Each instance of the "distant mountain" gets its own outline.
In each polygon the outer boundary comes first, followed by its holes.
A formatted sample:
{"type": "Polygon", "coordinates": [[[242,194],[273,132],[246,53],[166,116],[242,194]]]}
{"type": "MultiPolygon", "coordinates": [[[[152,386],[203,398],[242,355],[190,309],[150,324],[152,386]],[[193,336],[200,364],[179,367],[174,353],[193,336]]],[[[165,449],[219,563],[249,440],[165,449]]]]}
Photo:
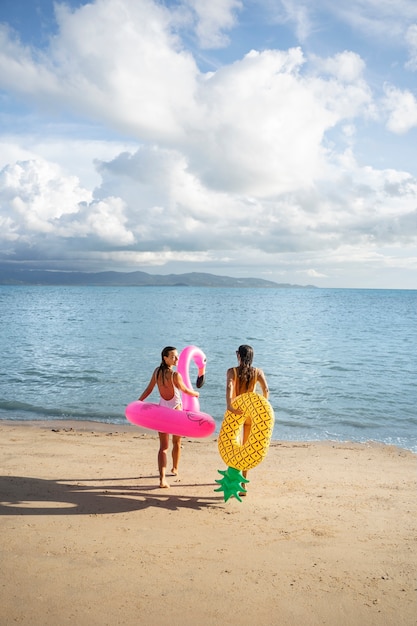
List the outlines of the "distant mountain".
{"type": "Polygon", "coordinates": [[[87,272],[73,272],[23,269],[6,269],[4,267],[0,269],[0,285],[50,285],[63,286],[68,285],[83,286],[168,286],[172,287],[181,286],[244,288],[290,288],[315,287],[311,285],[304,286],[286,283],[281,283],[255,278],[236,278],[196,272],[181,274],[155,275],[137,271],[127,273],[113,271],[93,273],[87,272]]]}

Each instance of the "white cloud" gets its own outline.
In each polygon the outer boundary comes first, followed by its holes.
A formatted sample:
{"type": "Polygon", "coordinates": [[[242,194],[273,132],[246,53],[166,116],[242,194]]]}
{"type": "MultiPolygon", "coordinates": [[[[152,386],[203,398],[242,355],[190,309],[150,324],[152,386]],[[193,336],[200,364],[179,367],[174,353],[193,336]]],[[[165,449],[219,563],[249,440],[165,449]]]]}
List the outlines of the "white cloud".
{"type": "MultiPolygon", "coordinates": [[[[96,6],[88,5],[73,15],[61,9],[60,17],[62,36],[54,43],[51,62],[45,63],[54,89],[49,92],[51,106],[66,101],[87,115],[94,111],[95,118],[113,124],[116,129],[128,129],[130,136],[175,147],[186,155],[189,168],[207,184],[220,190],[252,194],[271,195],[312,183],[323,163],[322,140],[325,132],[347,114],[353,115],[370,100],[369,91],[360,77],[360,64],[356,57],[341,55],[334,63],[333,72],[338,71],[343,77],[326,80],[304,77],[300,73],[304,60],[301,50],[252,52],[239,61],[207,76],[199,74],[190,56],[178,51],[176,39],[163,34],[167,28],[165,12],[151,14],[152,24],[160,17],[159,27],[152,27],[159,34],[156,43],[136,13],[135,5],[127,2],[134,25],[140,24],[139,33],[129,28],[121,43],[117,21],[125,17],[121,11],[99,11],[109,0],[103,0],[96,6]],[[59,84],[59,94],[54,93],[59,84]]],[[[41,82],[32,88],[34,97],[44,97],[45,83],[41,82]]],[[[24,54],[23,62],[31,74],[35,65],[24,54]]],[[[44,74],[44,66],[35,66],[35,72],[44,74]]]]}
{"type": "Polygon", "coordinates": [[[205,0],[184,0],[184,4],[192,8],[197,23],[195,29],[196,35],[202,48],[217,48],[226,46],[229,42],[229,37],[223,32],[235,26],[236,21],[235,13],[242,8],[242,2],[239,0],[210,0],[210,3],[205,0]]]}
{"type": "Polygon", "coordinates": [[[398,0],[394,2],[390,0],[351,0],[347,2],[334,2],[334,0],[258,0],[258,3],[269,11],[276,23],[293,23],[300,42],[306,41],[310,35],[322,29],[320,15],[325,14],[337,19],[340,23],[350,26],[352,30],[361,32],[368,36],[391,40],[403,37],[406,26],[409,22],[417,19],[417,7],[414,0],[398,0]]]}
{"type": "Polygon", "coordinates": [[[321,273],[312,268],[306,271],[307,276],[314,279],[321,278],[325,278],[327,277],[326,274],[321,273]]]}
{"type": "Polygon", "coordinates": [[[188,145],[183,146],[190,158],[192,169],[209,185],[220,190],[267,196],[303,185],[309,185],[319,170],[322,159],[321,140],[326,129],[334,123],[335,117],[317,97],[308,82],[299,76],[299,69],[303,62],[301,51],[294,49],[285,54],[277,51],[252,52],[240,61],[213,74],[203,83],[199,92],[201,107],[199,124],[190,129],[188,145]]]}
{"type": "MultiPolygon", "coordinates": [[[[91,192],[80,187],[77,177],[67,177],[63,175],[57,165],[38,160],[17,163],[11,166],[6,166],[0,173],[0,208],[3,219],[3,231],[1,237],[9,242],[13,241],[33,246],[37,249],[43,248],[46,256],[49,244],[45,239],[45,234],[54,239],[61,239],[64,245],[68,238],[89,237],[115,245],[130,245],[134,240],[132,233],[125,229],[124,205],[122,199],[110,197],[99,201],[93,201],[91,192]]],[[[76,244],[73,251],[76,255],[76,244]]]]}
{"type": "Polygon", "coordinates": [[[343,83],[354,83],[358,81],[363,81],[363,75],[365,68],[365,63],[358,54],[350,51],[346,51],[336,54],[335,56],[323,59],[316,59],[316,64],[320,71],[328,74],[334,77],[343,83]]]}
{"type": "MultiPolygon", "coordinates": [[[[389,0],[352,0],[348,3],[336,3],[331,0],[323,0],[320,4],[320,8],[330,11],[343,23],[347,24],[355,31],[361,32],[367,36],[382,39],[388,42],[403,39],[405,30],[410,21],[417,19],[417,7],[414,0],[397,0],[393,2],[389,0]]],[[[312,9],[315,4],[315,0],[307,0],[312,9]]]]}
{"type": "Polygon", "coordinates": [[[389,115],[387,123],[388,129],[395,133],[399,134],[408,132],[412,128],[417,126],[417,98],[408,90],[401,90],[387,85],[385,88],[386,99],[385,97],[385,106],[389,115]]]}
{"type": "Polygon", "coordinates": [[[413,24],[406,30],[406,42],[408,46],[409,50],[409,59],[406,65],[407,68],[414,71],[417,70],[417,24],[413,24]]]}
{"type": "MultiPolygon", "coordinates": [[[[411,91],[388,86],[381,106],[366,79],[367,67],[359,54],[347,49],[329,57],[306,56],[300,48],[254,50],[211,73],[201,72],[180,34],[192,25],[203,46],[221,46],[243,3],[235,1],[206,3],[201,0],[185,0],[171,9],[147,0],[98,0],[72,12],[62,4],[57,9],[59,31],[46,54],[24,47],[3,28],[0,33],[0,86],[37,104],[39,118],[71,110],[78,136],[69,136],[63,131],[52,137],[4,134],[0,166],[0,247],[10,255],[51,259],[80,259],[87,263],[116,263],[122,268],[151,265],[210,263],[212,267],[238,267],[243,262],[262,271],[272,265],[279,271],[325,280],[348,263],[385,265],[385,256],[374,251],[416,244],[417,180],[409,173],[360,163],[354,154],[360,123],[375,120],[378,106],[388,115],[387,128],[394,133],[405,133],[417,125],[417,101],[411,91]],[[95,129],[103,130],[103,139],[95,140],[83,136],[81,122],[92,119],[95,129]],[[341,144],[329,139],[334,130],[344,138],[341,144]],[[105,134],[123,133],[122,139],[105,139],[105,134]]],[[[306,37],[313,24],[308,18],[312,5],[308,1],[298,7],[286,0],[285,7],[306,37]]],[[[367,15],[377,7],[356,2],[367,15]]]]}
{"type": "Polygon", "coordinates": [[[86,134],[86,129],[80,126],[58,127],[54,125],[43,125],[38,119],[35,123],[36,132],[19,134],[5,133],[0,138],[0,170],[10,164],[26,161],[41,161],[58,164],[63,175],[74,176],[79,180],[82,187],[92,190],[101,183],[101,177],[93,165],[96,160],[111,160],[123,151],[136,149],[138,144],[134,142],[99,139],[82,136],[86,134]]]}
{"type": "Polygon", "coordinates": [[[99,119],[132,136],[155,139],[175,137],[182,132],[181,120],[189,114],[189,105],[193,102],[197,69],[192,56],[181,48],[179,40],[170,29],[168,11],[149,1],[137,3],[131,0],[115,3],[111,0],[101,0],[95,4],[87,5],[72,13],[63,5],[58,5],[56,13],[61,35],[52,40],[48,54],[35,55],[7,37],[7,33],[0,31],[0,85],[23,95],[29,95],[51,110],[68,109],[85,115],[95,120],[99,119]]]}
{"type": "Polygon", "coordinates": [[[305,42],[314,28],[311,10],[307,3],[291,0],[280,0],[277,2],[267,2],[270,11],[273,13],[275,21],[279,23],[290,23],[294,24],[294,28],[299,42],[305,42]]]}
{"type": "MultiPolygon", "coordinates": [[[[113,160],[98,166],[103,182],[92,197],[73,180],[60,175],[56,168],[44,163],[24,163],[4,169],[1,175],[0,201],[3,215],[10,221],[3,224],[3,238],[25,244],[47,258],[61,246],[69,249],[58,252],[65,257],[111,260],[128,263],[161,264],[173,259],[195,263],[239,258],[243,248],[246,261],[256,267],[293,253],[336,251],[347,245],[372,247],[396,244],[412,245],[417,239],[417,181],[408,174],[392,170],[380,171],[369,168],[359,168],[351,158],[345,161],[349,168],[344,173],[337,167],[326,180],[316,182],[309,190],[285,192],[274,198],[250,197],[216,191],[204,185],[188,168],[185,158],[178,152],[142,147],[137,153],[124,153],[113,160]]],[[[317,268],[317,272],[324,275],[323,269],[317,268]]]]}
{"type": "Polygon", "coordinates": [[[79,203],[91,200],[91,193],[78,187],[78,180],[74,177],[63,177],[57,165],[39,160],[35,161],[19,162],[13,165],[7,166],[0,172],[0,205],[3,215],[8,215],[15,225],[21,224],[24,234],[52,232],[54,221],[63,215],[75,212],[79,203]]]}
{"type": "Polygon", "coordinates": [[[70,216],[67,216],[56,225],[54,233],[56,237],[68,237],[75,239],[78,237],[90,237],[100,241],[98,248],[105,244],[109,244],[117,246],[124,246],[134,243],[134,237],[131,231],[126,228],[125,203],[119,198],[109,197],[104,200],[80,205],[77,213],[70,216]]]}

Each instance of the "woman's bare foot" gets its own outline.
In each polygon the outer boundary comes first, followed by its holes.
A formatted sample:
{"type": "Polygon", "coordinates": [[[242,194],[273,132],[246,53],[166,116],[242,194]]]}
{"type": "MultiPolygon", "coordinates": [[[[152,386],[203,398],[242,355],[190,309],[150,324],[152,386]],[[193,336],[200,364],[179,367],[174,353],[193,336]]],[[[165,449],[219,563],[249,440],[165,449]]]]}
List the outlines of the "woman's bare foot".
{"type": "Polygon", "coordinates": [[[160,488],[168,488],[170,487],[168,483],[165,478],[161,478],[163,479],[160,479],[160,488]]]}
{"type": "Polygon", "coordinates": [[[178,470],[176,468],[172,468],[171,473],[173,474],[171,475],[177,476],[178,474],[178,470]]]}

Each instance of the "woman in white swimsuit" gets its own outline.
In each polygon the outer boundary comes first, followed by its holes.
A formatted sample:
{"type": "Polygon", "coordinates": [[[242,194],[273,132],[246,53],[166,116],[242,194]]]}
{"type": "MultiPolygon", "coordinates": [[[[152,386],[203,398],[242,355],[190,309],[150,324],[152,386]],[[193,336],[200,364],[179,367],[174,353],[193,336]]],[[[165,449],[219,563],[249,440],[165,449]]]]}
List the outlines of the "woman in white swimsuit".
{"type": "MultiPolygon", "coordinates": [[[[262,369],[252,367],[254,352],[252,347],[248,345],[241,345],[236,352],[239,366],[227,369],[226,388],[226,400],[227,410],[237,414],[241,413],[241,410],[234,409],[232,405],[233,401],[237,396],[247,392],[255,391],[256,384],[259,383],[263,397],[268,398],[269,392],[268,385],[262,369]]],[[[243,425],[243,437],[242,444],[245,444],[249,436],[251,427],[251,421],[249,417],[243,425]]],[[[244,477],[247,477],[247,470],[242,472],[244,477]]],[[[239,495],[246,495],[245,491],[239,495]]]]}
{"type": "MultiPolygon", "coordinates": [[[[199,393],[186,387],[180,373],[172,371],[178,362],[178,353],[175,347],[168,346],[163,349],[161,355],[161,363],[159,367],[154,370],[150,381],[147,387],[138,399],[142,401],[148,397],[157,384],[160,395],[160,405],[174,409],[181,410],[182,404],[181,391],[195,397],[199,397],[199,393]]],[[[159,433],[160,446],[158,454],[158,464],[160,480],[160,487],[168,489],[169,485],[166,479],[167,455],[169,445],[169,433],[159,433]]],[[[172,475],[177,475],[181,451],[181,436],[172,435],[172,439],[173,443],[172,454],[173,465],[172,470],[172,475]]]]}

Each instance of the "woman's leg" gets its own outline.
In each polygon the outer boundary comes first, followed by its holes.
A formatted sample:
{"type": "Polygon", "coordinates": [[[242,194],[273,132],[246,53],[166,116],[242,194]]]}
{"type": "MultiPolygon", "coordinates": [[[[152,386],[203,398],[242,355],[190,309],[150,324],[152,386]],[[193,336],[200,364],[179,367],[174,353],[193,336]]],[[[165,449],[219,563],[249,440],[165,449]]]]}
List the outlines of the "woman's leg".
{"type": "Polygon", "coordinates": [[[160,487],[165,488],[170,487],[166,480],[167,454],[168,449],[169,445],[169,434],[159,432],[160,447],[158,454],[158,464],[160,480],[160,487]]]}
{"type": "Polygon", "coordinates": [[[172,462],[173,460],[172,474],[177,475],[178,473],[179,464],[181,453],[181,438],[182,437],[173,435],[172,462]]]}

